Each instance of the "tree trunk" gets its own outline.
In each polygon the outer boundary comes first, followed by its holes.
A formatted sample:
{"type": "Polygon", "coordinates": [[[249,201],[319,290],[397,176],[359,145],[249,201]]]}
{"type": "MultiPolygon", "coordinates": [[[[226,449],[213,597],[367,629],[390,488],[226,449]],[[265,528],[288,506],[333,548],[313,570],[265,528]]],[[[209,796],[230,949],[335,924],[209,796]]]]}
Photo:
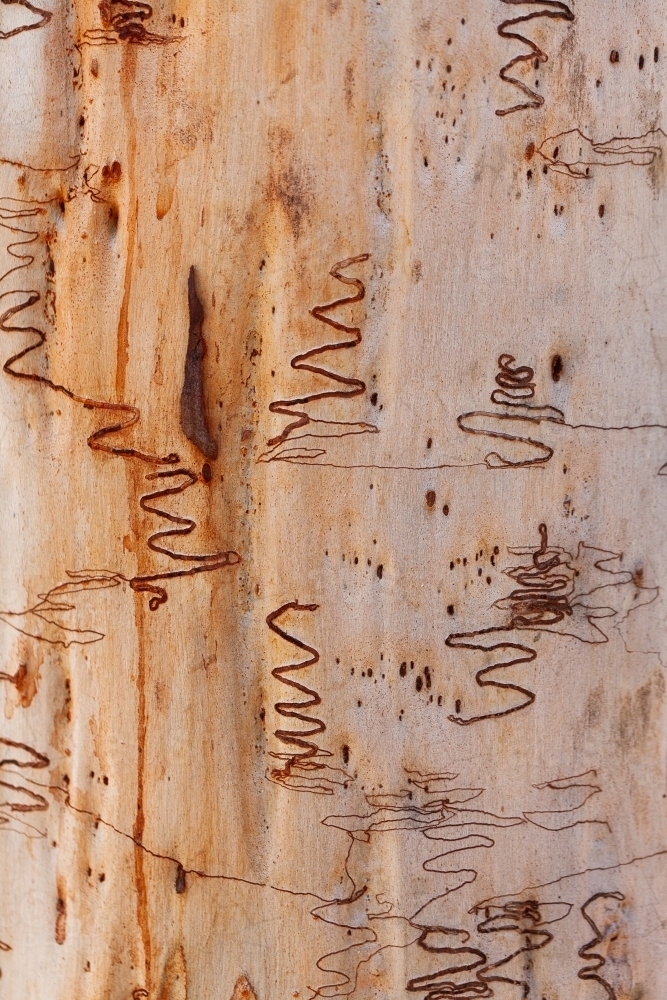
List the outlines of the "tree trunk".
{"type": "Polygon", "coordinates": [[[323,997],[532,1000],[662,1000],[667,966],[665,728],[667,431],[664,374],[667,365],[665,7],[655,0],[342,0],[72,0],[1,0],[0,256],[2,531],[1,543],[0,940],[3,996],[16,1000],[269,1000],[323,997]]]}

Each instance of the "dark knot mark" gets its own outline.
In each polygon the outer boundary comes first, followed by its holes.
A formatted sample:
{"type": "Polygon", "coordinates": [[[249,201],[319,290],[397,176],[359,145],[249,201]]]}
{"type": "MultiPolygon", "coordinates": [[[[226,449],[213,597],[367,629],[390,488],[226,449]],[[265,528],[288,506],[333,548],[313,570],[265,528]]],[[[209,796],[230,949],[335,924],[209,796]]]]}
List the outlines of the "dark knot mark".
{"type": "Polygon", "coordinates": [[[180,405],[180,421],[183,432],[206,458],[217,459],[218,451],[217,443],[210,437],[206,422],[203,380],[203,362],[206,352],[206,344],[202,334],[202,326],[204,318],[204,309],[196,290],[195,269],[191,265],[188,280],[189,334],[186,354],[183,386],[180,405]]]}

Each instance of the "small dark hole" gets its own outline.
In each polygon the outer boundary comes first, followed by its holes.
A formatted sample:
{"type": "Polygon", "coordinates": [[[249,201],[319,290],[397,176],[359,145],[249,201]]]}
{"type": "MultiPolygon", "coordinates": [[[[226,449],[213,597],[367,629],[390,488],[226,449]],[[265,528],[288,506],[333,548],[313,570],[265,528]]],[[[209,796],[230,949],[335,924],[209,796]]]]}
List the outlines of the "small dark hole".
{"type": "Polygon", "coordinates": [[[553,382],[559,382],[563,369],[563,363],[561,355],[557,354],[553,356],[551,363],[551,375],[553,382]]]}

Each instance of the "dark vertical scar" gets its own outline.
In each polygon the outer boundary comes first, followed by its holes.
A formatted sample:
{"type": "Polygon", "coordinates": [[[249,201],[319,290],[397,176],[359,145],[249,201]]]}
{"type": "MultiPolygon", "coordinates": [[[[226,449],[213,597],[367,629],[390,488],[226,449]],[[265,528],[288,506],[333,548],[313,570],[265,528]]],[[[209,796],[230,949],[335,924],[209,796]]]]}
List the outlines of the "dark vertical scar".
{"type": "Polygon", "coordinates": [[[66,908],[65,889],[63,884],[58,879],[58,893],[56,903],[55,940],[58,945],[63,945],[66,939],[66,908]]]}
{"type": "Polygon", "coordinates": [[[181,894],[185,892],[187,886],[186,879],[186,874],[184,869],[180,863],[178,863],[175,880],[175,890],[177,894],[181,894]]]}
{"type": "Polygon", "coordinates": [[[203,361],[206,351],[206,346],[202,333],[204,310],[196,289],[195,270],[193,265],[189,271],[188,286],[189,332],[185,363],[183,386],[180,405],[180,420],[182,429],[187,438],[209,459],[217,459],[218,451],[217,443],[210,437],[206,422],[203,383],[203,361]]]}

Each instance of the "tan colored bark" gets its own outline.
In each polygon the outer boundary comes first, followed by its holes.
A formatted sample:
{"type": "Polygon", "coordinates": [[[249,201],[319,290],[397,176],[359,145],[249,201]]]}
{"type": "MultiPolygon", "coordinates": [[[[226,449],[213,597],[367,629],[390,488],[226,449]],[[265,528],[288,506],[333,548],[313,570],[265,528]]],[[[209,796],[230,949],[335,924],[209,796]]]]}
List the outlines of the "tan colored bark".
{"type": "Polygon", "coordinates": [[[1,2],[0,268],[2,525],[0,575],[0,840],[2,989],[13,1000],[165,1000],[360,997],[662,1000],[665,975],[665,604],[667,451],[665,11],[658,1],[468,0],[75,1],[71,4],[1,2]]]}

